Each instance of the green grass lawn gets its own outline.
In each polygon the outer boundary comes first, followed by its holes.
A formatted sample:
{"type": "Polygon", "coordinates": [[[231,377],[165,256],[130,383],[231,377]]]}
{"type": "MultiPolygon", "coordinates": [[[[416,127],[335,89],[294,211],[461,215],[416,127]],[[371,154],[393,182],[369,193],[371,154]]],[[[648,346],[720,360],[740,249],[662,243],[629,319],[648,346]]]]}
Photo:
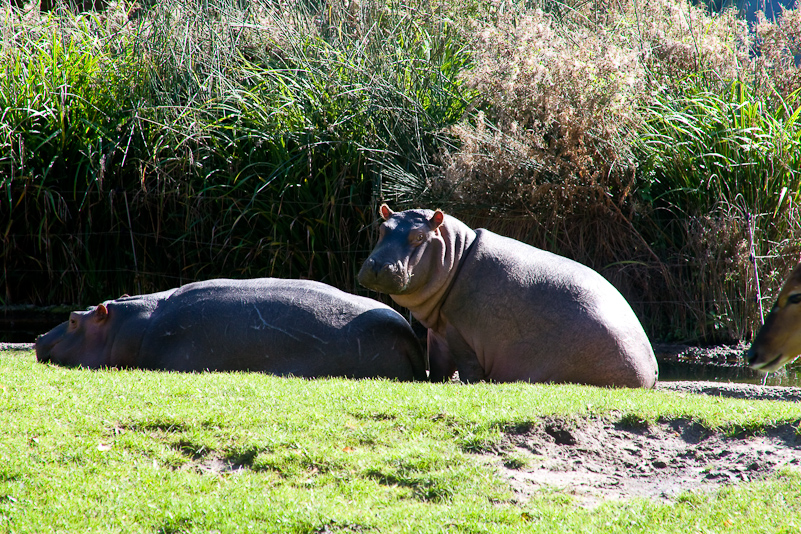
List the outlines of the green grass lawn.
{"type": "Polygon", "coordinates": [[[516,501],[510,488],[476,452],[502,448],[504,432],[520,429],[544,416],[658,419],[687,417],[713,429],[752,429],[801,420],[800,404],[726,399],[638,390],[610,390],[581,386],[416,384],[370,381],[284,379],[260,374],[185,374],[133,371],[89,371],[36,364],[32,352],[0,352],[0,532],[489,532],[797,532],[801,525],[801,474],[787,470],[768,480],[730,487],[716,493],[689,495],[670,504],[638,499],[585,508],[564,492],[543,491],[524,504],[516,501]]]}

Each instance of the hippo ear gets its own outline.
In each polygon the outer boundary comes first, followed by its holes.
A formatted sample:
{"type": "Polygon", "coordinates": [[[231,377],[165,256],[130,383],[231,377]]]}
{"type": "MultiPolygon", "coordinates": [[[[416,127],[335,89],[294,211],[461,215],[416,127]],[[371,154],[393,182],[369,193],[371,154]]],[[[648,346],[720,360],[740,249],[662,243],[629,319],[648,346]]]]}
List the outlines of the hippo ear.
{"type": "Polygon", "coordinates": [[[101,303],[96,307],[95,312],[95,318],[98,322],[106,319],[108,315],[108,311],[105,305],[101,303]]]}
{"type": "Polygon", "coordinates": [[[429,220],[430,225],[432,230],[435,230],[441,226],[444,221],[444,213],[439,209],[437,209],[429,220]]]}
{"type": "Polygon", "coordinates": [[[385,202],[380,207],[379,209],[381,216],[384,220],[388,220],[394,213],[385,202]]]}

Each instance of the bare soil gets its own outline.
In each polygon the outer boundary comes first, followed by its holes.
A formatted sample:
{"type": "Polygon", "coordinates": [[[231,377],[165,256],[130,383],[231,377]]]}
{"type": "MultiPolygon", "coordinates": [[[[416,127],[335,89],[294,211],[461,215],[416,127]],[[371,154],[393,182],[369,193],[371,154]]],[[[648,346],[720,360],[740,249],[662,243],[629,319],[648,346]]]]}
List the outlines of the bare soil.
{"type": "MultiPolygon", "coordinates": [[[[602,418],[576,419],[546,419],[524,432],[508,435],[502,450],[483,455],[497,467],[501,475],[509,482],[520,501],[525,501],[536,492],[549,489],[573,494],[583,506],[594,506],[606,500],[619,500],[637,497],[671,501],[684,492],[708,492],[724,486],[762,479],[784,468],[801,470],[801,436],[797,432],[798,424],[785,424],[757,434],[745,432],[733,435],[707,429],[689,420],[680,419],[649,424],[624,418],[617,422],[602,418]]],[[[708,394],[750,399],[777,400],[796,402],[801,398],[801,388],[766,387],[757,385],[698,382],[670,382],[657,384],[657,389],[675,391],[681,394],[708,394]]]]}
{"type": "Polygon", "coordinates": [[[639,497],[667,501],[673,500],[683,492],[712,491],[722,486],[762,479],[782,468],[801,469],[801,442],[794,425],[787,424],[758,435],[727,436],[718,432],[711,432],[688,420],[677,420],[648,425],[629,424],[601,419],[569,420],[550,419],[541,421],[536,427],[517,435],[510,435],[503,454],[485,455],[508,481],[522,502],[539,490],[550,489],[573,494],[581,505],[594,506],[606,500],[617,500],[639,497]]]}

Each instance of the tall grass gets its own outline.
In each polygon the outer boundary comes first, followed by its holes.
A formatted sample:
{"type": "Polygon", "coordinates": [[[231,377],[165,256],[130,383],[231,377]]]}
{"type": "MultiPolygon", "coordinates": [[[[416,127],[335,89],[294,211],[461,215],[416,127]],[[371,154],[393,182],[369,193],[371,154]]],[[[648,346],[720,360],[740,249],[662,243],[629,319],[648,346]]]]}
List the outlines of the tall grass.
{"type": "Polygon", "coordinates": [[[687,294],[682,302],[691,303],[690,296],[695,296],[696,302],[675,314],[693,330],[709,338],[746,339],[762,324],[757,298],[762,298],[765,310],[771,306],[774,295],[757,293],[755,279],[761,277],[768,287],[776,288],[782,277],[797,259],[801,234],[799,199],[801,192],[801,99],[796,91],[776,109],[770,109],[743,84],[736,83],[727,95],[706,91],[690,92],[677,99],[659,99],[649,109],[648,119],[642,133],[642,170],[648,177],[643,193],[652,199],[656,209],[653,216],[660,230],[656,238],[665,259],[673,264],[678,287],[687,294]],[[752,253],[760,260],[754,273],[752,253]]]}
{"type": "Polygon", "coordinates": [[[371,245],[372,202],[383,167],[411,169],[437,150],[438,126],[458,119],[465,104],[456,77],[467,56],[461,56],[446,22],[425,4],[258,3],[221,1],[163,2],[144,10],[126,12],[123,3],[104,13],[44,15],[12,9],[4,10],[4,75],[0,106],[4,110],[0,166],[3,188],[3,283],[6,302],[85,302],[126,292],[150,291],[196,279],[218,276],[273,276],[314,278],[354,289],[354,272],[371,245]]]}
{"type": "Polygon", "coordinates": [[[200,278],[266,276],[315,278],[356,292],[355,272],[373,244],[374,205],[388,199],[396,208],[436,204],[475,226],[484,226],[586,263],[610,279],[629,298],[652,338],[709,341],[747,340],[760,322],[755,297],[768,306],[798,252],[799,126],[801,70],[793,61],[801,46],[801,15],[796,9],[751,28],[732,9],[714,16],[686,0],[524,2],[332,0],[309,1],[169,0],[136,4],[110,3],[105,10],[80,13],[78,2],[59,3],[49,12],[11,7],[2,8],[0,99],[0,250],[2,303],[89,303],[124,293],[154,291],[200,278]]]}
{"type": "Polygon", "coordinates": [[[798,113],[799,69],[793,61],[801,36],[798,14],[790,9],[778,22],[763,21],[752,30],[731,10],[712,16],[701,7],[683,1],[650,0],[642,2],[543,3],[538,9],[516,4],[517,9],[484,13],[464,27],[476,52],[475,68],[463,73],[468,86],[479,89],[476,111],[450,130],[459,141],[457,149],[445,155],[441,183],[453,210],[475,225],[483,225],[576,259],[601,271],[629,298],[652,338],[715,342],[748,339],[759,325],[754,277],[762,278],[762,301],[770,302],[797,254],[799,214],[796,206],[799,174],[798,113]],[[749,220],[754,238],[758,273],[750,260],[749,220]]]}

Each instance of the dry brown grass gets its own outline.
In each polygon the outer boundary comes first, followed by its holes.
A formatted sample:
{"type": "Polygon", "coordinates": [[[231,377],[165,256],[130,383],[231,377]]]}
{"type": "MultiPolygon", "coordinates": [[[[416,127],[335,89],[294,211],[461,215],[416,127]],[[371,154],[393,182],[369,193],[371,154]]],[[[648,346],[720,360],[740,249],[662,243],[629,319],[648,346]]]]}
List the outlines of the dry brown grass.
{"type": "MultiPolygon", "coordinates": [[[[777,233],[768,231],[770,214],[735,202],[738,190],[698,204],[701,208],[655,203],[650,198],[651,177],[640,174],[642,164],[632,152],[651,104],[660,99],[670,99],[701,88],[719,94],[730,92],[733,81],[746,84],[754,98],[777,110],[801,84],[801,72],[792,61],[801,41],[801,14],[789,11],[776,23],[762,21],[753,34],[732,10],[712,16],[685,0],[601,1],[549,9],[494,10],[464,26],[477,51],[475,67],[463,79],[478,95],[474,114],[450,130],[459,148],[442,152],[442,178],[430,184],[453,212],[475,226],[484,226],[575,259],[598,269],[630,299],[652,335],[717,341],[749,338],[759,321],[747,232],[748,213],[760,213],[757,249],[764,301],[768,301],[792,257],[794,229],[782,229],[789,241],[775,244],[777,233]]],[[[791,225],[797,215],[783,210],[781,226],[791,225]]],[[[713,170],[696,169],[701,181],[714,179],[713,170]]]]}

